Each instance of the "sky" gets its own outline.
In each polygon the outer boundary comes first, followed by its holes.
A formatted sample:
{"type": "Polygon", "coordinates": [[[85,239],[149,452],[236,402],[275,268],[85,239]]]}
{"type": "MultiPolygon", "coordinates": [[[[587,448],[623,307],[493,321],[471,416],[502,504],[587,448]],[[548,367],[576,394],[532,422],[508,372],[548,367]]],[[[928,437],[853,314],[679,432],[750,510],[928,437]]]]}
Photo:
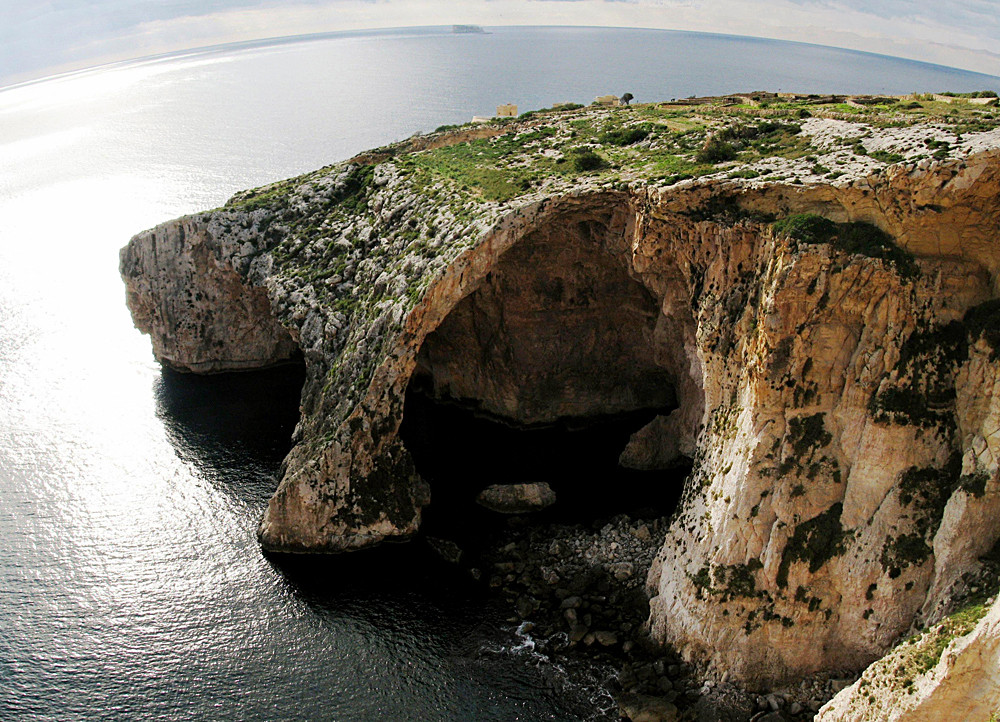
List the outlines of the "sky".
{"type": "Polygon", "coordinates": [[[485,25],[570,25],[636,27],[723,33],[808,42],[885,54],[1000,75],[1000,0],[289,0],[0,0],[0,86],[110,62],[217,44],[310,33],[358,29],[470,23],[485,25]]]}

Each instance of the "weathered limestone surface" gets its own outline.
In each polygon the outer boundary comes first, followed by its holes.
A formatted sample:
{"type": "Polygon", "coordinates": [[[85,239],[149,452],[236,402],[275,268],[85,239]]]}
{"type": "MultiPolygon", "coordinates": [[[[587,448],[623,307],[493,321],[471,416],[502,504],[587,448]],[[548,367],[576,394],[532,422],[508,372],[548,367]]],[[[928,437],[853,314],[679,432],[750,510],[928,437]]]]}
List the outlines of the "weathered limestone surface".
{"type": "Polygon", "coordinates": [[[556,495],[549,485],[545,482],[532,482],[516,484],[492,485],[484,489],[477,497],[477,503],[489,509],[502,513],[522,513],[542,510],[555,503],[556,495]]]}
{"type": "Polygon", "coordinates": [[[902,683],[896,668],[905,661],[907,644],[870,667],[855,684],[845,689],[821,709],[815,720],[822,722],[863,722],[869,720],[884,720],[888,722],[937,722],[941,720],[992,720],[1000,707],[1000,601],[996,601],[972,631],[951,641],[944,649],[938,662],[928,671],[902,683]]]}
{"type": "Polygon", "coordinates": [[[753,686],[825,669],[860,669],[884,653],[917,619],[936,620],[1000,536],[1000,359],[993,344],[1000,249],[1000,134],[991,149],[937,163],[897,165],[835,183],[748,183],[718,178],[662,186],[650,181],[603,183],[586,177],[509,201],[454,204],[445,185],[416,189],[391,154],[379,155],[380,164],[336,166],[136,236],[121,256],[131,310],[166,364],[198,371],[263,365],[290,356],[292,339],[307,363],[301,423],[259,533],[265,549],[289,552],[344,551],[414,534],[431,496],[398,435],[407,384],[421,377],[438,397],[475,402],[490,413],[519,423],[677,405],[632,436],[621,463],[642,468],[663,468],[684,454],[695,461],[677,517],[648,578],[651,635],[753,686]],[[843,250],[835,244],[802,242],[775,232],[769,220],[807,211],[838,222],[864,221],[882,229],[916,258],[908,264],[843,250]]]}
{"type": "Polygon", "coordinates": [[[241,264],[239,240],[197,217],[167,223],[138,235],[121,252],[121,273],[126,282],[128,302],[136,327],[150,335],[154,353],[161,362],[178,370],[206,373],[261,368],[292,359],[298,347],[286,328],[275,319],[265,287],[247,283],[234,266],[241,264]]]}

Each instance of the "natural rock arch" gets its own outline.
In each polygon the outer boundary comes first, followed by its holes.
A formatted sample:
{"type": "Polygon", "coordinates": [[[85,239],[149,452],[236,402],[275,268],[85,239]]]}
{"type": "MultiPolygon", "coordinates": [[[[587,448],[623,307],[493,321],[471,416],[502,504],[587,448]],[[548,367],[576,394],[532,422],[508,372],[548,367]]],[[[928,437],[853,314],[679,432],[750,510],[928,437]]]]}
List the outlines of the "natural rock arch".
{"type": "MultiPolygon", "coordinates": [[[[880,654],[916,619],[933,616],[1000,533],[996,378],[998,360],[980,322],[965,326],[958,342],[945,332],[973,313],[990,312],[996,291],[997,160],[995,153],[925,173],[900,167],[851,185],[743,188],[715,180],[669,187],[587,188],[503,207],[476,206],[481,218],[451,222],[417,266],[412,248],[432,241],[428,233],[409,243],[406,229],[439,200],[408,192],[387,163],[376,168],[369,206],[376,215],[350,221],[369,225],[357,245],[351,287],[373,289],[372,294],[325,296],[268,252],[267,211],[224,209],[181,220],[136,237],[121,257],[134,313],[168,340],[172,318],[185,329],[201,329],[204,306],[185,302],[160,314],[180,275],[197,285],[215,277],[186,256],[205,246],[210,267],[235,280],[220,297],[242,305],[241,287],[269,304],[259,314],[279,323],[303,352],[308,372],[299,431],[260,531],[266,549],[290,552],[344,551],[415,533],[428,498],[399,433],[406,393],[430,334],[460,322],[466,300],[495,283],[490,274],[544,236],[599,240],[627,289],[645,288],[658,310],[652,327],[653,361],[642,368],[667,371],[678,408],[635,434],[622,459],[632,465],[660,466],[680,452],[696,457],[681,512],[649,577],[651,634],[674,644],[691,660],[710,663],[751,684],[792,677],[821,668],[859,668],[880,654]],[[774,234],[763,218],[809,211],[839,222],[873,222],[918,257],[921,274],[905,277],[889,262],[825,244],[800,243],[774,234]],[[901,393],[918,396],[926,384],[955,397],[924,419],[884,404],[901,393]],[[933,504],[906,491],[913,480],[932,482],[933,504]],[[159,263],[160,251],[178,256],[178,269],[159,263]]],[[[495,407],[529,414],[500,388],[488,395],[495,407]]],[[[210,339],[195,335],[179,350],[216,353],[210,339]]],[[[542,282],[538,297],[558,298],[558,290],[542,282]]],[[[306,252],[293,270],[312,271],[306,252]]]]}
{"type": "Polygon", "coordinates": [[[638,209],[629,193],[602,192],[551,199],[511,214],[450,265],[410,313],[394,349],[376,371],[365,397],[343,424],[316,464],[304,464],[294,457],[308,448],[293,449],[288,466],[301,472],[284,478],[262,523],[262,539],[268,548],[293,551],[302,546],[337,551],[366,545],[378,540],[415,533],[428,492],[398,434],[407,389],[414,374],[432,380],[433,393],[479,404],[483,411],[521,424],[545,423],[564,417],[582,417],[678,405],[670,417],[657,417],[623,450],[623,463],[640,468],[661,468],[692,452],[703,410],[698,362],[693,349],[694,327],[685,278],[678,266],[660,263],[652,273],[636,271],[634,249],[638,209]]]}
{"type": "MultiPolygon", "coordinates": [[[[407,388],[407,409],[425,408],[427,403],[457,405],[502,426],[496,435],[511,445],[507,452],[489,446],[490,439],[469,438],[460,418],[440,429],[414,429],[404,409],[404,443],[414,455],[423,477],[433,455],[455,455],[453,474],[465,476],[466,496],[483,476],[474,464],[503,467],[493,481],[507,483],[579,474],[575,481],[563,478],[561,484],[585,486],[596,472],[613,475],[619,455],[624,466],[646,470],[669,468],[688,448],[674,440],[668,415],[676,411],[678,372],[676,347],[681,345],[662,314],[661,303],[633,269],[631,234],[635,215],[623,198],[613,202],[594,196],[591,207],[549,213],[504,252],[469,294],[462,298],[421,344],[407,388]],[[491,455],[479,458],[461,446],[477,444],[491,455]],[[649,422],[630,445],[624,428],[636,431],[649,422]],[[560,464],[551,458],[561,453],[575,455],[560,464]],[[532,448],[526,455],[518,441],[532,448]],[[575,435],[579,444],[565,441],[575,435]],[[557,429],[575,429],[563,434],[557,429]]],[[[669,498],[676,498],[680,489],[661,489],[650,483],[648,502],[669,510],[669,498]]],[[[613,499],[613,481],[606,479],[603,488],[591,481],[589,492],[613,499]]],[[[490,436],[490,424],[466,416],[479,435],[490,436]]],[[[429,412],[425,424],[447,424],[448,414],[429,412]]],[[[695,383],[686,377],[681,385],[686,389],[695,383]]],[[[445,475],[445,463],[432,464],[445,475]]],[[[431,493],[431,510],[438,492],[431,493]]]]}

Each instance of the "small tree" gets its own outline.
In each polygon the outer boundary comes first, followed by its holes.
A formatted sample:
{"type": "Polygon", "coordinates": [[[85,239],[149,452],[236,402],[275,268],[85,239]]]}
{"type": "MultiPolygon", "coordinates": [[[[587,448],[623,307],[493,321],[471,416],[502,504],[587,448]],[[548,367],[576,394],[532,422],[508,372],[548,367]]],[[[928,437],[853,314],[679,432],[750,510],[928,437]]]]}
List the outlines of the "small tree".
{"type": "Polygon", "coordinates": [[[700,163],[716,163],[733,160],[737,158],[737,152],[733,145],[716,137],[711,137],[706,142],[702,148],[696,155],[696,160],[700,163]]]}
{"type": "Polygon", "coordinates": [[[627,92],[620,98],[620,105],[628,106],[630,102],[634,97],[631,93],[627,92]]]}
{"type": "Polygon", "coordinates": [[[607,165],[603,158],[589,149],[585,148],[581,148],[574,151],[573,162],[574,169],[578,172],[586,172],[601,169],[607,165]]]}

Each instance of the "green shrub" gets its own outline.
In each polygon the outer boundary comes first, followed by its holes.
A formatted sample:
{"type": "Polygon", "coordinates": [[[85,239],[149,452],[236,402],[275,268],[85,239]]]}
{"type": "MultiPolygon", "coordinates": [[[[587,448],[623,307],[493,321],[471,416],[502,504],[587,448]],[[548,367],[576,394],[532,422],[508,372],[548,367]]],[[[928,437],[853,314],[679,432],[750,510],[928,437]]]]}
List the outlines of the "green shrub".
{"type": "Polygon", "coordinates": [[[773,226],[776,233],[804,243],[828,243],[836,232],[836,224],[821,216],[813,214],[796,214],[786,218],[776,221],[773,226]]]}
{"type": "Polygon", "coordinates": [[[796,214],[775,222],[773,226],[775,232],[803,243],[831,243],[839,250],[852,255],[857,254],[879,259],[892,264],[902,277],[914,277],[919,271],[912,254],[895,245],[892,238],[878,227],[866,222],[836,223],[816,214],[796,214]]]}
{"type": "Polygon", "coordinates": [[[904,160],[904,156],[898,153],[882,150],[870,152],[869,156],[876,160],[889,164],[896,163],[904,160]]]}
{"type": "Polygon", "coordinates": [[[703,148],[696,154],[696,160],[700,163],[711,163],[713,164],[737,159],[737,152],[734,145],[714,137],[707,141],[703,148]]]}
{"type": "Polygon", "coordinates": [[[600,169],[607,166],[606,161],[599,155],[589,149],[575,149],[572,161],[574,170],[578,172],[586,172],[600,169]]]}
{"type": "Polygon", "coordinates": [[[981,91],[961,93],[947,92],[940,93],[940,95],[951,97],[966,98],[993,98],[998,97],[997,92],[990,90],[981,91]]]}
{"type": "Polygon", "coordinates": [[[641,127],[634,127],[626,129],[613,129],[601,133],[598,138],[599,142],[606,145],[623,146],[632,145],[645,139],[649,134],[649,130],[641,127]]]}
{"type": "Polygon", "coordinates": [[[796,527],[783,552],[776,579],[778,586],[782,588],[787,587],[790,565],[797,562],[807,562],[810,573],[814,573],[830,560],[844,552],[845,546],[850,537],[850,532],[846,532],[841,525],[842,503],[836,503],[823,512],[809,520],[802,522],[796,527]]]}
{"type": "Polygon", "coordinates": [[[739,123],[720,130],[715,137],[722,141],[748,141],[775,136],[784,133],[795,135],[801,132],[801,126],[794,123],[785,123],[774,121],[762,121],[755,125],[743,124],[739,123]]]}

